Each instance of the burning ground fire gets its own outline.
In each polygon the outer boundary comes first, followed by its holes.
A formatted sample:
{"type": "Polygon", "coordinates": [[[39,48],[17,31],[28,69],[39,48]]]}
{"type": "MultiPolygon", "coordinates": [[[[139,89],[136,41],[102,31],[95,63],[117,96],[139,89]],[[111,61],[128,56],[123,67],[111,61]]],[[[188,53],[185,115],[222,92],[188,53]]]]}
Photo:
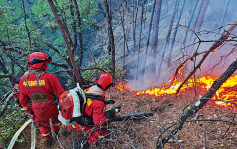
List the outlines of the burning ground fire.
{"type": "MultiPolygon", "coordinates": [[[[231,77],[224,83],[222,85],[213,97],[212,99],[217,101],[211,103],[215,103],[214,104],[222,107],[226,107],[230,108],[231,107],[235,110],[237,111],[237,91],[236,93],[237,87],[237,75],[231,77]]],[[[127,84],[119,83],[116,85],[117,89],[122,91],[124,90],[128,90],[136,93],[136,95],[146,94],[148,95],[163,96],[172,95],[176,94],[176,91],[182,82],[177,82],[175,81],[168,87],[165,86],[157,88],[152,88],[142,91],[138,91],[134,90],[126,85],[127,84]]],[[[194,79],[196,80],[195,83],[193,79],[190,80],[181,88],[180,93],[182,93],[192,89],[195,85],[199,87],[204,89],[204,91],[207,91],[211,86],[217,78],[214,78],[210,76],[205,76],[203,77],[194,79]]],[[[166,84],[172,81],[169,80],[166,84]]]]}

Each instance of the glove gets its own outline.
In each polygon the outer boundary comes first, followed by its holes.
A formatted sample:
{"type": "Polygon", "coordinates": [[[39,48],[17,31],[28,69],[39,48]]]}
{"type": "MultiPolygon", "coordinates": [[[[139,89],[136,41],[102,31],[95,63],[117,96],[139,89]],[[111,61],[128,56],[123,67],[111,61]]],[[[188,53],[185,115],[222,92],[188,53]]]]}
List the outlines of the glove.
{"type": "Polygon", "coordinates": [[[116,114],[119,112],[120,112],[121,106],[117,106],[108,111],[106,111],[104,115],[108,118],[113,118],[115,115],[116,114]]]}
{"type": "Polygon", "coordinates": [[[70,121],[70,123],[74,121],[75,121],[80,125],[86,126],[91,125],[95,125],[93,121],[93,118],[91,117],[85,117],[79,116],[81,117],[73,117],[70,121]]]}
{"type": "Polygon", "coordinates": [[[115,114],[118,114],[116,113],[120,112],[121,106],[117,106],[115,107],[110,110],[115,110],[115,114]]]}

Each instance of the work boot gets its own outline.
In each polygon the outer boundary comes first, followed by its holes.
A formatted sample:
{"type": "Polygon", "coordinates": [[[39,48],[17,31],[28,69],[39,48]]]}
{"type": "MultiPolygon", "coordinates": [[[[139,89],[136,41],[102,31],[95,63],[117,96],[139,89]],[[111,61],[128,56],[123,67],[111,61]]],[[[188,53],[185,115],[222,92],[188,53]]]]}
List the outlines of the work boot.
{"type": "Polygon", "coordinates": [[[78,139],[80,140],[76,139],[74,140],[73,141],[73,149],[89,149],[90,147],[89,143],[88,143],[87,139],[78,139]]]}
{"type": "Polygon", "coordinates": [[[52,146],[54,142],[54,140],[53,139],[49,139],[48,141],[48,138],[45,142],[45,145],[48,147],[52,146]]]}

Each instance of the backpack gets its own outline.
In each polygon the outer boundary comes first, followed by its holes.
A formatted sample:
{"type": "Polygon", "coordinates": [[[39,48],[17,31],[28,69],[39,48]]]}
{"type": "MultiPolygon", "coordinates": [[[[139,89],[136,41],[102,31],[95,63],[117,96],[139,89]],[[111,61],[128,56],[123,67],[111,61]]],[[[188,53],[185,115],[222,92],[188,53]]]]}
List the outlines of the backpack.
{"type": "Polygon", "coordinates": [[[78,83],[77,86],[77,87],[68,91],[66,91],[60,95],[58,103],[58,108],[59,112],[58,119],[65,125],[69,125],[76,124],[76,122],[75,121],[71,122],[71,119],[74,117],[79,117],[83,116],[84,110],[86,103],[86,97],[84,92],[80,87],[78,83]]]}
{"type": "Polygon", "coordinates": [[[99,100],[105,103],[105,105],[110,103],[108,102],[106,102],[101,96],[88,93],[88,94],[85,93],[82,88],[77,83],[77,87],[68,91],[66,91],[60,95],[58,102],[58,107],[59,113],[58,118],[64,125],[68,125],[77,124],[75,121],[71,121],[73,117],[74,118],[79,118],[80,120],[84,120],[82,119],[87,115],[84,115],[85,108],[86,104],[88,98],[99,100]]]}

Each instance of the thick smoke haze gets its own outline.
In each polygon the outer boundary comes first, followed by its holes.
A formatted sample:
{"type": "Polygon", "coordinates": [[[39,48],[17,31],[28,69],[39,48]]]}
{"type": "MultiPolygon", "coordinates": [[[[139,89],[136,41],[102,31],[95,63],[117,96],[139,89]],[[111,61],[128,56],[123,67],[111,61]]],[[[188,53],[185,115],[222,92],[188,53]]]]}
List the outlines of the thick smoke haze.
{"type": "MultiPolygon", "coordinates": [[[[163,2],[162,7],[160,20],[159,29],[158,45],[157,49],[156,74],[152,74],[146,70],[149,67],[151,58],[147,57],[145,76],[141,75],[136,76],[137,72],[135,63],[129,65],[129,69],[128,76],[130,76],[128,85],[134,89],[138,90],[142,90],[163,85],[173,76],[178,66],[195,53],[202,53],[208,50],[220,37],[224,32],[230,28],[237,18],[237,0],[210,0],[205,14],[199,31],[197,28],[192,28],[197,17],[200,6],[199,1],[187,36],[185,46],[184,43],[185,34],[191,15],[191,13],[194,7],[194,2],[188,1],[187,0],[179,24],[177,24],[178,20],[178,16],[182,7],[183,1],[180,1],[177,13],[172,28],[171,35],[168,42],[164,57],[161,57],[166,43],[168,31],[175,2],[169,1],[169,9],[167,13],[163,2]],[[170,67],[168,65],[168,55],[175,30],[178,26],[178,29],[173,48],[170,67]],[[159,64],[161,60],[163,60],[159,78],[157,78],[159,64]]],[[[201,66],[201,68],[197,70],[195,76],[198,77],[209,75],[213,77],[219,77],[226,69],[237,57],[236,41],[237,29],[235,28],[228,39],[229,41],[225,42],[213,52],[209,54],[201,66]]],[[[179,76],[177,81],[182,81],[199,62],[202,58],[204,54],[200,54],[187,62],[181,71],[182,75],[179,76]]],[[[143,66],[145,57],[145,46],[141,50],[139,66],[143,66]]],[[[147,34],[149,28],[147,25],[143,32],[147,34]]],[[[151,50],[151,42],[148,49],[148,57],[151,50]]],[[[139,71],[144,68],[139,67],[139,71]]]]}

